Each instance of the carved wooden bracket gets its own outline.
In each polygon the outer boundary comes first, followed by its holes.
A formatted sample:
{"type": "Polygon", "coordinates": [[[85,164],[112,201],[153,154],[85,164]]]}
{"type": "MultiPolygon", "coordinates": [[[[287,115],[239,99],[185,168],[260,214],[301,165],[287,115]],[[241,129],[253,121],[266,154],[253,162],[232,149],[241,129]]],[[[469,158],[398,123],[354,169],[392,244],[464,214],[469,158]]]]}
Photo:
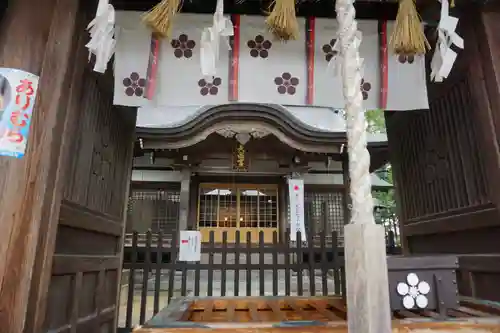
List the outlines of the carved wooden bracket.
{"type": "Polygon", "coordinates": [[[257,138],[262,138],[270,134],[270,132],[264,129],[249,128],[247,129],[235,129],[231,127],[226,127],[216,131],[216,133],[224,137],[229,138],[236,138],[240,144],[244,145],[252,138],[259,139],[257,138]]]}

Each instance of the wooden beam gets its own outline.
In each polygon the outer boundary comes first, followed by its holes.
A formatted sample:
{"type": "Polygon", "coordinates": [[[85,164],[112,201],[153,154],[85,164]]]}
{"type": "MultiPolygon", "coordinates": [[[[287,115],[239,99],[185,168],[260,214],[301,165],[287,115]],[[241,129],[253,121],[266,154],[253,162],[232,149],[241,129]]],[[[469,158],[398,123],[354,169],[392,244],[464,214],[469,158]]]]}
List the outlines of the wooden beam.
{"type": "Polygon", "coordinates": [[[123,231],[123,226],[122,222],[114,218],[92,210],[66,200],[63,200],[60,211],[59,223],[66,226],[110,235],[115,236],[121,236],[123,231]]]}
{"type": "Polygon", "coordinates": [[[57,275],[75,274],[79,272],[96,272],[104,270],[115,270],[121,267],[120,256],[110,255],[109,256],[75,255],[55,254],[53,258],[52,274],[57,275]]]}
{"type": "Polygon", "coordinates": [[[497,209],[489,204],[486,205],[476,206],[474,211],[463,209],[458,209],[446,215],[436,215],[428,216],[417,221],[408,220],[406,224],[402,225],[402,228],[406,237],[434,234],[443,234],[471,230],[475,230],[481,228],[496,227],[500,226],[500,222],[497,209]]]}
{"type": "MultiPolygon", "coordinates": [[[[135,133],[135,125],[137,116],[137,112],[135,110],[134,117],[134,124],[133,129],[130,130],[130,142],[131,148],[127,151],[128,168],[128,172],[122,180],[124,192],[124,203],[128,202],[132,185],[131,184],[131,180],[134,151],[135,141],[134,143],[135,133]]],[[[119,244],[120,248],[119,257],[119,263],[123,265],[127,222],[128,224],[128,213],[127,215],[128,205],[124,204],[122,215],[122,229],[121,238],[119,244]]],[[[118,309],[119,308],[120,300],[120,293],[122,286],[121,282],[122,278],[120,273],[119,275],[120,270],[118,270],[116,281],[115,303],[118,309]]],[[[114,318],[114,327],[118,327],[118,314],[114,318]]],[[[167,245],[165,241],[164,246],[167,245]]],[[[156,246],[158,245],[156,242],[156,246]]]]}
{"type": "MultiPolygon", "coordinates": [[[[356,3],[356,10],[358,19],[394,19],[397,11],[397,0],[391,0],[386,1],[376,0],[363,0],[356,3]]],[[[272,1],[252,0],[248,0],[242,1],[233,0],[229,1],[225,1],[224,8],[226,13],[248,15],[262,15],[263,9],[267,9],[272,1]]],[[[300,3],[297,7],[297,16],[312,16],[334,18],[335,14],[334,8],[335,2],[330,0],[312,1],[307,0],[300,3]]],[[[216,2],[215,0],[197,0],[193,1],[185,1],[182,7],[182,12],[188,13],[213,14],[216,2]]],[[[157,0],[114,0],[113,4],[117,10],[126,10],[147,11],[157,4],[157,0]]]]}
{"type": "MultiPolygon", "coordinates": [[[[0,66],[25,70],[40,76],[38,94],[32,117],[26,155],[22,158],[0,157],[0,218],[0,324],[2,331],[12,333],[22,333],[26,322],[27,327],[32,324],[26,317],[32,279],[39,279],[37,296],[46,292],[50,275],[51,257],[53,250],[64,177],[61,166],[64,161],[64,149],[66,145],[63,134],[67,118],[68,110],[66,103],[70,85],[68,79],[72,70],[68,65],[74,45],[74,32],[79,4],[78,0],[17,0],[11,1],[3,19],[0,34],[0,66]]],[[[40,327],[32,330],[41,331],[40,327]]]]}

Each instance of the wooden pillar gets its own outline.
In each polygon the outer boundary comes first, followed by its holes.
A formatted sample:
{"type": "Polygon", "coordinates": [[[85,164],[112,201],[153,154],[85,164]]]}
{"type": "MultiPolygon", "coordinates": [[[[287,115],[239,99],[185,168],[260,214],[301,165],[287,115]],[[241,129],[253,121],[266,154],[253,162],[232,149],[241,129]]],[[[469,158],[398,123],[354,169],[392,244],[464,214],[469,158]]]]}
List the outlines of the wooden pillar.
{"type": "Polygon", "coordinates": [[[190,208],[189,202],[190,200],[190,191],[191,171],[188,169],[186,169],[181,172],[182,176],[181,181],[180,197],[179,218],[179,223],[178,227],[179,231],[182,230],[188,230],[188,219],[190,208]]]}
{"type": "Polygon", "coordinates": [[[349,161],[347,153],[343,156],[342,163],[344,183],[345,198],[344,202],[345,208],[344,246],[345,252],[346,295],[345,295],[348,311],[348,329],[350,333],[387,333],[391,331],[391,317],[388,287],[388,276],[385,239],[385,230],[383,226],[377,225],[373,221],[351,221],[351,200],[350,191],[351,183],[349,175],[349,161]]]}
{"type": "Polygon", "coordinates": [[[289,227],[289,223],[288,216],[289,218],[288,209],[288,187],[285,177],[279,184],[278,191],[279,199],[278,197],[279,213],[279,238],[280,242],[289,241],[285,237],[286,231],[289,227]]]}
{"type": "Polygon", "coordinates": [[[199,212],[198,211],[199,189],[199,181],[197,177],[192,175],[190,179],[190,183],[189,204],[189,213],[187,218],[188,220],[188,228],[192,230],[197,230],[198,226],[198,216],[199,212]]]}
{"type": "MultiPolygon", "coordinates": [[[[469,15],[473,15],[469,21],[460,23],[466,27],[462,28],[464,40],[474,41],[461,52],[466,52],[469,60],[467,67],[468,71],[467,75],[475,108],[472,115],[478,129],[478,139],[481,150],[489,153],[481,154],[484,164],[486,175],[497,175],[500,167],[500,149],[498,143],[500,139],[500,95],[500,60],[498,56],[500,49],[500,37],[498,33],[500,26],[500,10],[498,6],[491,6],[489,10],[485,10],[480,13],[472,8],[469,15]]],[[[489,197],[495,206],[500,210],[500,178],[494,176],[487,179],[489,197]]]]}
{"type": "MultiPolygon", "coordinates": [[[[67,146],[63,133],[68,120],[68,109],[66,105],[70,89],[68,83],[72,72],[69,63],[71,55],[75,48],[74,35],[79,4],[78,0],[18,0],[10,2],[2,22],[0,33],[0,66],[24,70],[40,76],[38,94],[32,118],[26,154],[22,159],[0,156],[0,263],[0,326],[2,332],[21,333],[25,325],[31,280],[38,279],[46,292],[50,275],[64,176],[64,169],[67,146]],[[35,265],[43,268],[37,276],[33,274],[35,265]]],[[[44,307],[43,301],[39,305],[44,307]]]]}
{"type": "Polygon", "coordinates": [[[402,174],[403,169],[402,165],[401,156],[398,152],[399,150],[398,143],[400,139],[398,134],[395,130],[394,126],[390,126],[394,121],[395,114],[389,116],[389,113],[385,112],[385,119],[387,125],[388,123],[388,129],[387,133],[388,139],[388,144],[391,166],[393,174],[393,184],[395,193],[396,209],[398,220],[399,233],[403,255],[411,255],[411,250],[409,247],[408,239],[405,235],[405,227],[407,219],[407,207],[404,194],[405,192],[404,184],[402,174]]]}

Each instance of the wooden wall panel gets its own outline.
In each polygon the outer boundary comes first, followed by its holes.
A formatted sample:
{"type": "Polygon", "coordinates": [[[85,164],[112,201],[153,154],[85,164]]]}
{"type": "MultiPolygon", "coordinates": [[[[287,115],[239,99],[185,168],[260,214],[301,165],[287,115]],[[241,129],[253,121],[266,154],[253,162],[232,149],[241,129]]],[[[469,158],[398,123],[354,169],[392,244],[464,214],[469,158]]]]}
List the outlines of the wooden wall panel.
{"type": "Polygon", "coordinates": [[[73,37],[78,28],[79,1],[38,1],[36,11],[32,0],[2,1],[1,8],[9,7],[2,18],[0,33],[0,61],[2,67],[22,69],[40,76],[35,108],[32,116],[26,154],[21,159],[0,156],[0,325],[2,332],[16,333],[25,332],[39,332],[44,312],[55,238],[57,229],[58,215],[65,177],[64,167],[67,163],[68,149],[68,128],[74,113],[67,106],[71,97],[72,60],[78,39],[73,37]]]}
{"type": "Polygon", "coordinates": [[[457,277],[460,295],[468,296],[474,298],[491,300],[496,301],[500,301],[500,290],[498,287],[498,278],[500,275],[500,254],[490,254],[488,255],[464,255],[459,257],[459,266],[460,268],[457,277]]]}
{"type": "Polygon", "coordinates": [[[443,83],[428,83],[430,111],[393,113],[387,116],[387,123],[391,161],[393,165],[402,223],[402,232],[406,239],[407,252],[416,253],[486,253],[499,252],[496,239],[500,238],[500,218],[499,214],[500,200],[500,171],[497,129],[493,115],[499,113],[493,111],[492,94],[498,94],[498,85],[494,86],[497,76],[492,75],[492,62],[499,61],[485,50],[487,25],[484,15],[474,8],[467,8],[467,20],[462,20],[459,30],[466,42],[466,47],[460,54],[449,78],[443,83]]]}
{"type": "Polygon", "coordinates": [[[99,76],[88,69],[85,74],[87,78],[83,89],[81,102],[82,110],[77,131],[80,135],[73,145],[74,158],[71,172],[72,176],[65,191],[65,199],[95,211],[113,216],[121,217],[123,213],[123,199],[116,191],[124,191],[121,177],[128,166],[128,157],[122,149],[129,142],[124,142],[120,132],[123,125],[130,127],[135,124],[130,110],[113,106],[109,95],[101,91],[98,82],[99,76]]]}
{"type": "MultiPolygon", "coordinates": [[[[81,38],[77,57],[75,59],[75,73],[72,81],[74,96],[72,107],[78,110],[69,143],[70,161],[66,166],[68,175],[61,205],[52,269],[52,274],[47,293],[47,310],[45,314],[44,331],[71,332],[114,332],[116,325],[118,284],[121,273],[122,248],[125,223],[126,200],[129,188],[135,132],[135,110],[112,106],[112,71],[108,69],[105,75],[93,72],[91,65],[87,63],[87,50],[83,47],[88,40],[87,33],[82,26],[79,31],[81,38]]],[[[96,8],[87,8],[87,12],[82,11],[82,22],[88,23],[96,8]]]]}

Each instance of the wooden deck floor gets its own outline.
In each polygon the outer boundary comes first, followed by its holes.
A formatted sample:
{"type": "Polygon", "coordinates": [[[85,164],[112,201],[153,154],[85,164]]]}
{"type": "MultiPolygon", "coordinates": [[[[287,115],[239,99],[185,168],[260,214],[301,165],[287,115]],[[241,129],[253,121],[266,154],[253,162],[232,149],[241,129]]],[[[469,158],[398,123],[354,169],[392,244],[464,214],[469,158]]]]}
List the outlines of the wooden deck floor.
{"type": "MultiPolygon", "coordinates": [[[[342,299],[334,297],[320,297],[300,298],[284,297],[280,298],[256,297],[247,298],[220,298],[188,299],[180,300],[177,305],[169,306],[142,327],[133,332],[138,333],[170,333],[178,330],[194,332],[217,329],[223,331],[238,333],[260,332],[265,333],[305,332],[318,333],[347,333],[347,309],[342,299]]],[[[500,333],[500,305],[497,303],[463,299],[459,305],[454,309],[447,311],[446,315],[431,311],[398,311],[393,313],[393,332],[428,332],[437,331],[449,333],[453,332],[500,333]]]]}
{"type": "MultiPolygon", "coordinates": [[[[431,333],[435,332],[448,333],[496,333],[500,332],[500,327],[486,324],[454,323],[401,323],[395,322],[393,326],[392,333],[431,333]]],[[[225,333],[233,332],[236,333],[347,333],[347,327],[345,324],[336,326],[332,325],[317,327],[312,326],[294,327],[262,327],[218,328],[216,332],[225,333]]],[[[183,328],[179,329],[167,328],[141,328],[133,331],[136,333],[188,333],[205,333],[207,328],[183,328]]]]}

